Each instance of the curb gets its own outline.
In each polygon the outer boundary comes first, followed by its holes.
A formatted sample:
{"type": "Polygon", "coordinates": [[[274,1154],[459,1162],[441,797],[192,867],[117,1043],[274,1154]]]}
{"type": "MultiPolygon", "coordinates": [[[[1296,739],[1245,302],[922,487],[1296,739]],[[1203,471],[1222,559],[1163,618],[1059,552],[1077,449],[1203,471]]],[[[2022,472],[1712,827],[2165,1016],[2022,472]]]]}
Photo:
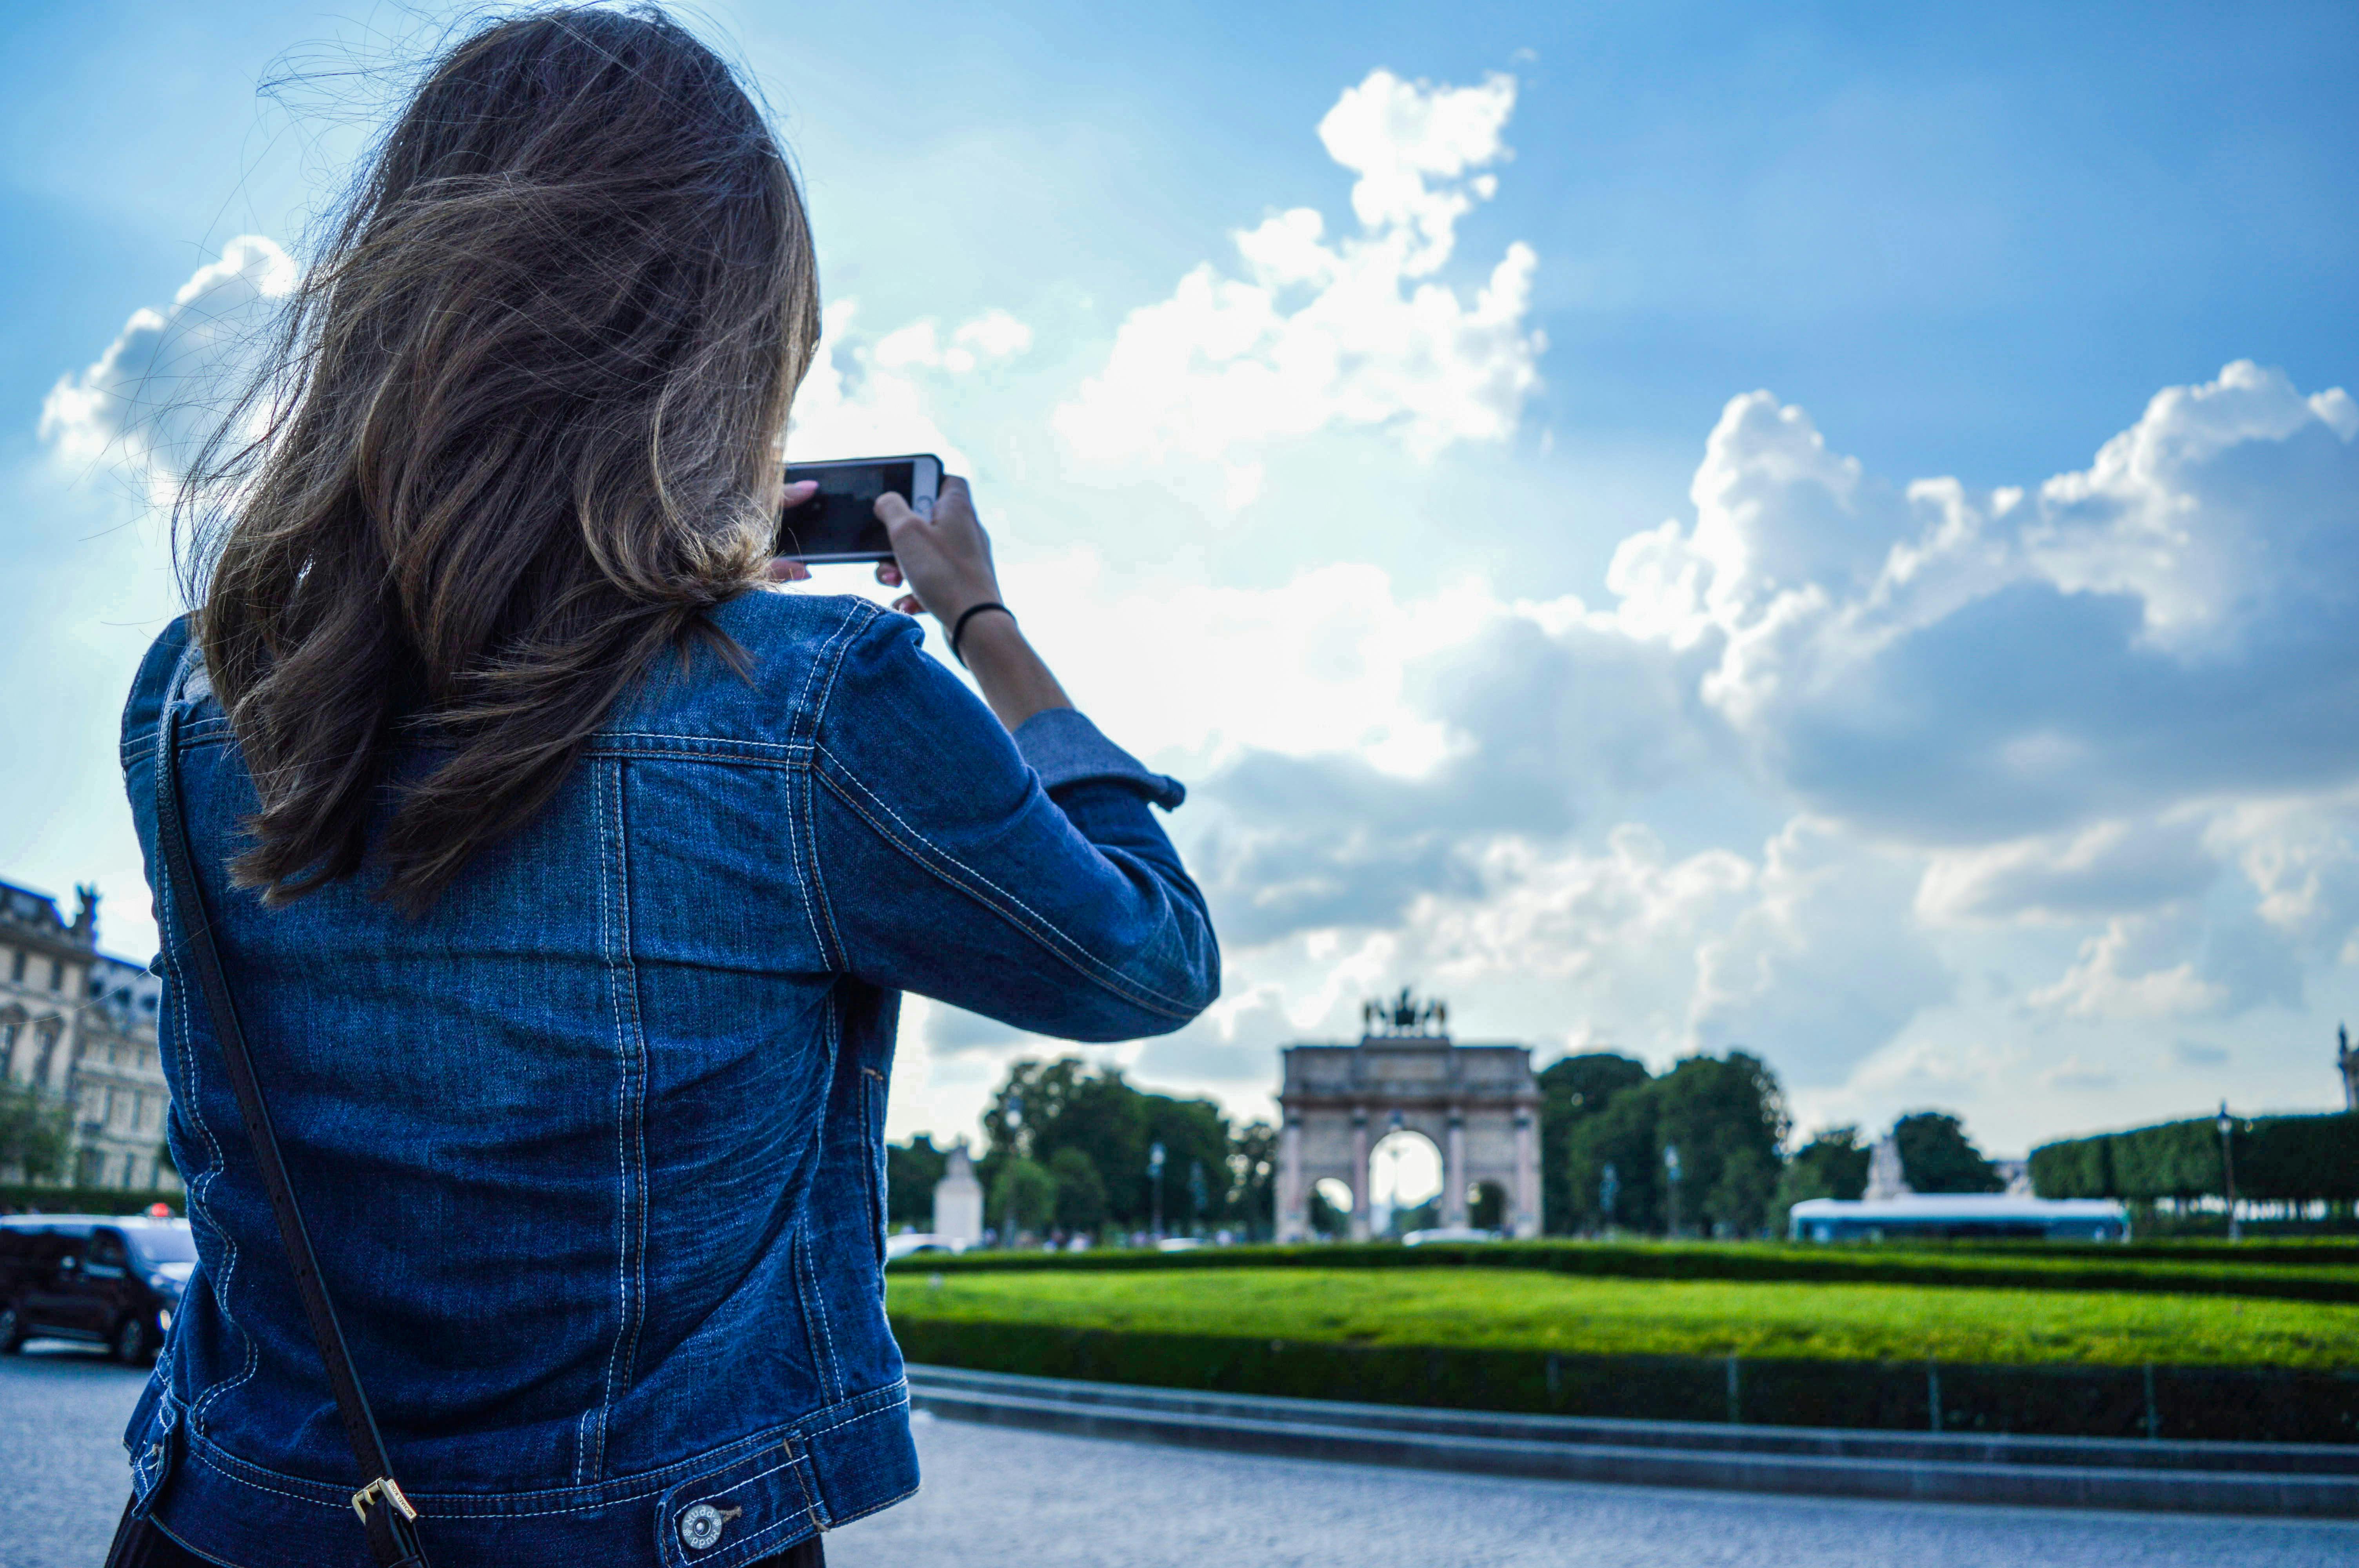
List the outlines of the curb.
{"type": "Polygon", "coordinates": [[[912,1403],[940,1417],[1104,1438],[1462,1474],[1890,1500],[2284,1517],[2359,1518],[2359,1454],[2330,1445],[2162,1444],[2061,1438],[1998,1438],[1518,1416],[1173,1390],[910,1366],[912,1403]]]}

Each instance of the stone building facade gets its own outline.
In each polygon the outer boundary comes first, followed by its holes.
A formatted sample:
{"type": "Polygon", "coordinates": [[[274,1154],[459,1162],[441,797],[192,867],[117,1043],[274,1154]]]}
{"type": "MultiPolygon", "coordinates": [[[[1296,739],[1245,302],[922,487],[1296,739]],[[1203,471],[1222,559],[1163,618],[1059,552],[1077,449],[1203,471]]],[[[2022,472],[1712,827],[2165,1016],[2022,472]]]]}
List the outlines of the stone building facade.
{"type": "MultiPolygon", "coordinates": [[[[97,950],[97,894],[93,889],[78,887],[75,916],[69,924],[51,897],[0,882],[0,1077],[35,1088],[71,1109],[74,1146],[63,1179],[78,1184],[132,1189],[175,1188],[179,1183],[162,1155],[169,1094],[157,1045],[160,984],[145,968],[97,950]]],[[[0,1170],[0,1180],[21,1174],[0,1170]]]]}
{"type": "Polygon", "coordinates": [[[1364,1240],[1371,1234],[1370,1158],[1373,1144],[1392,1131],[1417,1131],[1431,1141],[1441,1158],[1443,1184],[1439,1217],[1443,1227],[1466,1227],[1472,1189],[1480,1184],[1495,1188],[1501,1200],[1501,1228],[1512,1238],[1538,1236],[1540,1228],[1540,1180],[1538,1128],[1540,1096],[1527,1045],[1457,1044],[1446,1033],[1447,1010],[1436,1002],[1417,1009],[1405,990],[1396,1003],[1371,1004],[1363,1011],[1367,1032],[1356,1044],[1300,1044],[1283,1048],[1282,1124],[1276,1198],[1277,1239],[1294,1242],[1310,1238],[1310,1196],[1317,1182],[1332,1177],[1351,1190],[1350,1236],[1364,1240]]]}

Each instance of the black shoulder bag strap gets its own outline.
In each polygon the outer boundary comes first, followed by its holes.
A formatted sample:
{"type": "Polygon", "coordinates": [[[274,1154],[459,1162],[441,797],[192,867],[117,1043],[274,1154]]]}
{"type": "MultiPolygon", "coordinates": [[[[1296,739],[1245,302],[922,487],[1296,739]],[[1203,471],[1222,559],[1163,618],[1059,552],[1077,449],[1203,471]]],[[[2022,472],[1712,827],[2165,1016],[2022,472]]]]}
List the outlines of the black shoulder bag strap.
{"type": "Polygon", "coordinates": [[[177,778],[179,706],[168,701],[158,782],[158,846],[173,903],[179,907],[186,957],[193,961],[256,1162],[349,1443],[367,1483],[351,1498],[379,1568],[429,1568],[416,1529],[417,1513],[398,1486],[317,1265],[315,1253],[288,1175],[223,969],[197,877],[177,778]]]}

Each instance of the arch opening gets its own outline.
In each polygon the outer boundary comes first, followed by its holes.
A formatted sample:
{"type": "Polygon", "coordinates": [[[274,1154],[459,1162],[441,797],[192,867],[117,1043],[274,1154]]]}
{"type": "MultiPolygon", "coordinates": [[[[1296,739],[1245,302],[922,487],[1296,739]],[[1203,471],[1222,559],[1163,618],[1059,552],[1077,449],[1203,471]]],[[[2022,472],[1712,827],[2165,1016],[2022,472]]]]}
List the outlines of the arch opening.
{"type": "Polygon", "coordinates": [[[1433,1141],[1423,1133],[1397,1127],[1375,1144],[1369,1155],[1370,1230],[1375,1236],[1397,1235],[1439,1225],[1443,1180],[1442,1156],[1433,1141]]]}
{"type": "Polygon", "coordinates": [[[1497,1181],[1485,1180],[1473,1183],[1468,1190],[1468,1210],[1467,1224],[1474,1228],[1504,1233],[1508,1213],[1508,1194],[1505,1185],[1497,1181]]]}
{"type": "Polygon", "coordinates": [[[1313,1184],[1309,1203],[1309,1223],[1314,1234],[1341,1237],[1348,1235],[1353,1195],[1349,1184],[1341,1179],[1329,1177],[1313,1184]]]}

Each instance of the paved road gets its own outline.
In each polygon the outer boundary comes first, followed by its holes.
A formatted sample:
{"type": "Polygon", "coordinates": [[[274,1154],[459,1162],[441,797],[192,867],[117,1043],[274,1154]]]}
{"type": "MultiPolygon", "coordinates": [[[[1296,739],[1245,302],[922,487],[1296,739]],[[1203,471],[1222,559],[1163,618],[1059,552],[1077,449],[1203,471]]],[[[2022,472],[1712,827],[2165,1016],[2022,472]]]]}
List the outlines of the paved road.
{"type": "MultiPolygon", "coordinates": [[[[2345,1568],[2359,1561],[2359,1523],[2305,1523],[1815,1500],[1418,1474],[1379,1467],[1241,1457],[920,1419],[918,1433],[929,1479],[918,1498],[829,1536],[832,1568],[1882,1568],[1912,1563],[1958,1568],[2345,1568]]],[[[96,1568],[126,1487],[119,1434],[143,1376],[76,1352],[40,1347],[0,1361],[0,1568],[96,1568]]]]}
{"type": "Polygon", "coordinates": [[[0,1568],[98,1568],[128,1492],[128,1468],[120,1437],[147,1375],[80,1350],[37,1340],[18,1356],[0,1357],[0,1568]]]}

